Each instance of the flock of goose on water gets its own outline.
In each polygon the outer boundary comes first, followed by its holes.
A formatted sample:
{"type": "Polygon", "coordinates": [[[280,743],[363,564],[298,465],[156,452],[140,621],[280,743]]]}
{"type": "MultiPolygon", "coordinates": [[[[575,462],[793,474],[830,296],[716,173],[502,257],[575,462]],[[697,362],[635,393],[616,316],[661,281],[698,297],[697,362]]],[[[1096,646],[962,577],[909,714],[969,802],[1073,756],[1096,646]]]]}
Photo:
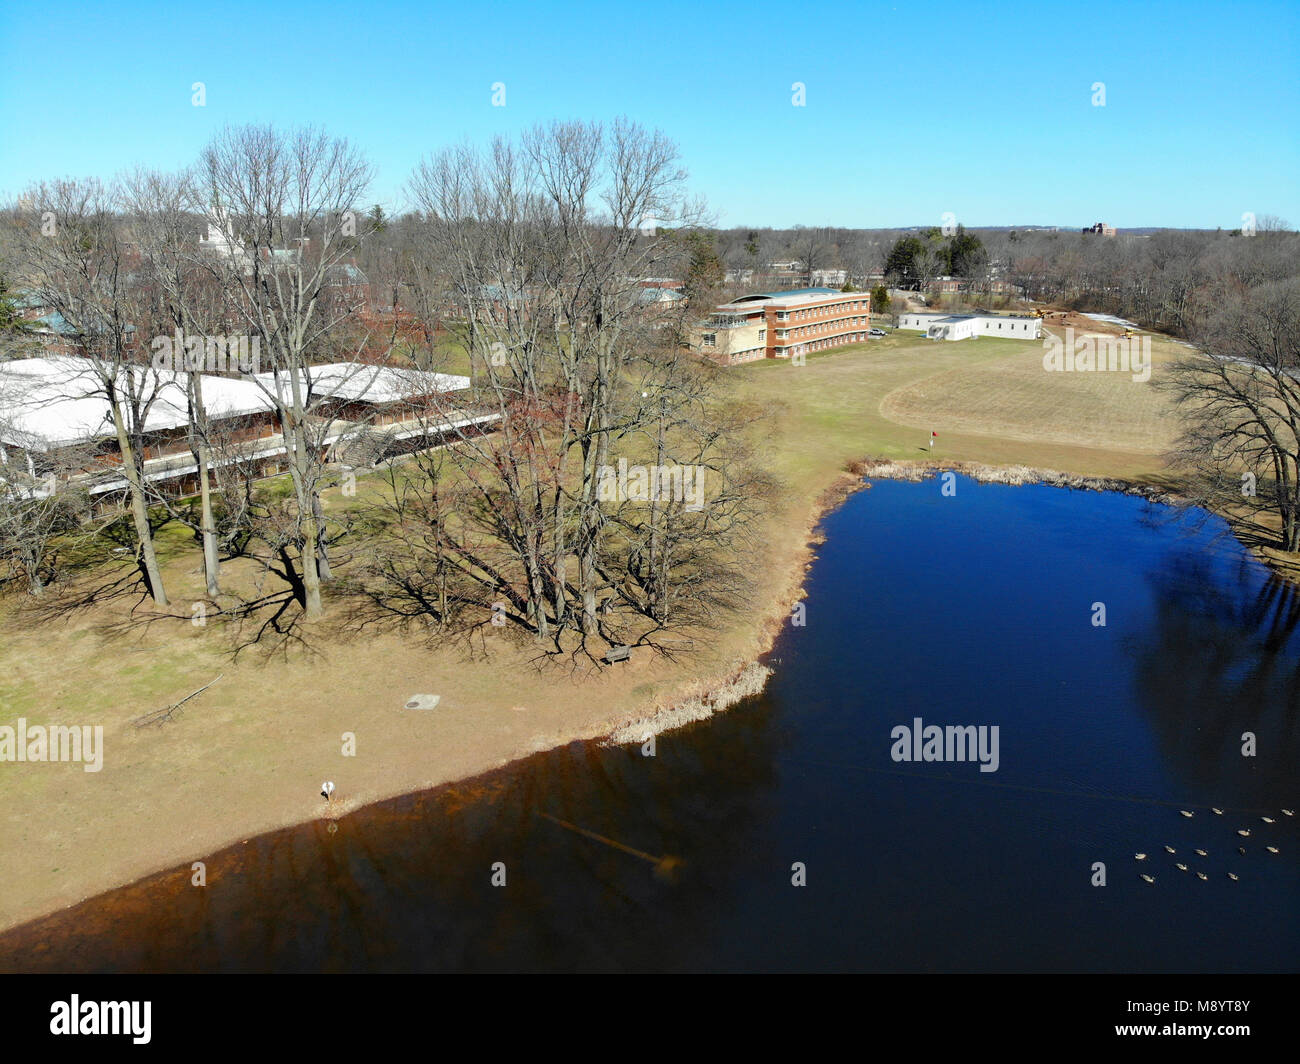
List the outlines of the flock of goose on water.
{"type": "MultiPolygon", "coordinates": [[[[1247,828],[1238,828],[1236,834],[1243,838],[1251,837],[1251,830],[1247,828]]],[[[1139,873],[1140,878],[1148,884],[1154,884],[1155,877],[1146,873],[1139,873]]],[[[1276,818],[1261,815],[1260,819],[1264,824],[1271,825],[1276,823],[1276,818]]],[[[1279,847],[1267,845],[1263,848],[1272,855],[1280,854],[1279,847]]],[[[1189,872],[1189,866],[1182,862],[1176,862],[1174,867],[1183,872],[1189,872]]],[[[1208,875],[1200,870],[1195,870],[1196,877],[1203,881],[1208,880],[1208,875]]],[[[1200,857],[1208,857],[1207,851],[1197,847],[1193,852],[1200,857]]],[[[1148,860],[1148,853],[1137,853],[1134,858],[1138,861],[1148,860]]],[[[1192,811],[1180,810],[1180,814],[1185,818],[1191,818],[1195,815],[1192,811]]],[[[1281,812],[1286,817],[1293,817],[1295,814],[1293,810],[1283,808],[1281,812]]],[[[1177,855],[1176,849],[1166,844],[1164,848],[1169,855],[1177,855]]],[[[1211,807],[1213,815],[1222,816],[1224,812],[1221,808],[1211,807]]],[[[1227,877],[1233,881],[1239,881],[1239,876],[1232,872],[1227,872],[1227,877]]],[[[1248,852],[1244,846],[1238,846],[1238,853],[1244,855],[1248,852]]]]}

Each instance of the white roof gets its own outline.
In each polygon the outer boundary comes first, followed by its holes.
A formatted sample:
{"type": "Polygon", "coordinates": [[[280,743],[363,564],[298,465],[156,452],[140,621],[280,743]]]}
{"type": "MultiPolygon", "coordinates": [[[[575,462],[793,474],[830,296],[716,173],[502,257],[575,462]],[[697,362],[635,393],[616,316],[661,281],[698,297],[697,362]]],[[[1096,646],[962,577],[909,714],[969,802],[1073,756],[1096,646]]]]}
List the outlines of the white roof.
{"type": "MultiPolygon", "coordinates": [[[[65,356],[0,362],[0,441],[33,449],[48,449],[115,434],[112,415],[101,378],[93,362],[84,358],[65,356]]],[[[186,427],[189,422],[187,394],[190,375],[133,365],[120,368],[117,377],[121,391],[133,393],[148,407],[143,428],[146,433],[186,427]]],[[[251,381],[200,375],[204,404],[209,419],[237,417],[270,410],[271,406],[265,394],[251,381]]]]}
{"type": "MultiPolygon", "coordinates": [[[[382,403],[468,389],[470,385],[469,377],[357,363],[331,363],[308,367],[303,370],[310,399],[324,397],[382,403]]],[[[269,372],[257,375],[256,379],[270,392],[275,393],[277,374],[269,372]]],[[[280,386],[287,397],[289,385],[289,373],[282,371],[278,374],[280,386]]]]}

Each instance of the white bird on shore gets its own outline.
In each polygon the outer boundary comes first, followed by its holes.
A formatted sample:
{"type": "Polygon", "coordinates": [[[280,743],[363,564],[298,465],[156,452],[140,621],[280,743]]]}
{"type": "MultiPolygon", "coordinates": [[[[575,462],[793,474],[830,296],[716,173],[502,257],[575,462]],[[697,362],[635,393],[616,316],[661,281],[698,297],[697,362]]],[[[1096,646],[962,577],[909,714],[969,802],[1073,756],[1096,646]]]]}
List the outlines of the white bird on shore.
{"type": "Polygon", "coordinates": [[[1148,855],[1145,853],[1135,853],[1135,859],[1139,861],[1146,860],[1148,855]]]}
{"type": "Polygon", "coordinates": [[[1261,816],[1261,821],[1267,824],[1271,824],[1275,823],[1275,819],[1267,816],[1261,816]]]}
{"type": "Polygon", "coordinates": [[[321,786],[321,795],[327,798],[327,802],[332,801],[332,795],[335,790],[335,784],[331,781],[324,781],[321,786]]]}
{"type": "Polygon", "coordinates": [[[1176,866],[1179,870],[1186,872],[1189,867],[1182,863],[1177,863],[1176,866]]]}
{"type": "Polygon", "coordinates": [[[1208,880],[1208,876],[1203,872],[1198,871],[1194,874],[1202,881],[1208,880]]]}
{"type": "Polygon", "coordinates": [[[1269,852],[1273,854],[1278,854],[1279,852],[1278,848],[1273,846],[1267,846],[1266,849],[1269,852]]]}
{"type": "Polygon", "coordinates": [[[1194,816],[1194,812],[1184,810],[1180,810],[1181,815],[1185,817],[1190,818],[1194,816]]]}
{"type": "Polygon", "coordinates": [[[1247,837],[1251,834],[1249,829],[1238,829],[1237,834],[1242,837],[1247,837]]]}
{"type": "Polygon", "coordinates": [[[1140,873],[1140,878],[1149,884],[1153,884],[1155,880],[1153,876],[1144,873],[1140,873]]]}
{"type": "Polygon", "coordinates": [[[1194,852],[1198,855],[1203,857],[1208,856],[1206,851],[1198,848],[1194,852]]]}
{"type": "Polygon", "coordinates": [[[1234,873],[1228,872],[1227,874],[1229,879],[1234,881],[1238,881],[1239,877],[1234,873]]]}
{"type": "Polygon", "coordinates": [[[1176,850],[1172,847],[1168,845],[1165,845],[1164,848],[1168,853],[1172,855],[1176,853],[1176,850]]]}

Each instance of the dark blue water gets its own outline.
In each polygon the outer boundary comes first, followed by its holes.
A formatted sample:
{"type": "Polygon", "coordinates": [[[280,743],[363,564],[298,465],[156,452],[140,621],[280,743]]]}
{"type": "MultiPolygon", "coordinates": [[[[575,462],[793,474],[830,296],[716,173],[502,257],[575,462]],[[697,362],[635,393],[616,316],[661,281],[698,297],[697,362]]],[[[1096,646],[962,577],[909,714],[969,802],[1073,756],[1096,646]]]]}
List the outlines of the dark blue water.
{"type": "Polygon", "coordinates": [[[333,834],[321,823],[277,833],[211,857],[206,889],[190,887],[188,867],[112,893],[0,939],[0,970],[566,970],[1293,971],[1300,967],[1300,815],[1300,754],[1300,599],[1249,557],[1216,519],[1152,505],[1133,497],[1037,487],[984,486],[957,477],[955,496],[943,497],[940,482],[874,484],[825,520],[826,541],[809,576],[805,626],[788,628],[771,656],[776,672],[766,693],[710,721],[658,737],[656,756],[578,743],[461,786],[396,800],[343,819],[333,834]],[[891,729],[919,717],[925,724],[999,727],[999,766],[891,760],[891,729]],[[505,863],[506,886],[491,885],[493,862],[505,863]],[[794,863],[806,867],[806,886],[791,885],[794,863]],[[1093,626],[1094,603],[1105,603],[1106,626],[1093,626]],[[1094,862],[1105,864],[1106,886],[1094,886],[1094,862]],[[1255,756],[1242,756],[1244,732],[1254,735],[1255,756]]]}

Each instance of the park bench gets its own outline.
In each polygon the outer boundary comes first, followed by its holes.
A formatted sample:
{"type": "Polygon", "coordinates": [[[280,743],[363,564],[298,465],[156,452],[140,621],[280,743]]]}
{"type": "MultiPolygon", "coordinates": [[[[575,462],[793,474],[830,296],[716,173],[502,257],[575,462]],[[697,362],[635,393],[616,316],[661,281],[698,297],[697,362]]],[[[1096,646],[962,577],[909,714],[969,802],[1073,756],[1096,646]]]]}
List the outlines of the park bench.
{"type": "Polygon", "coordinates": [[[606,653],[604,659],[607,663],[612,664],[619,661],[626,661],[630,659],[630,653],[632,648],[629,646],[612,646],[606,653]]]}

